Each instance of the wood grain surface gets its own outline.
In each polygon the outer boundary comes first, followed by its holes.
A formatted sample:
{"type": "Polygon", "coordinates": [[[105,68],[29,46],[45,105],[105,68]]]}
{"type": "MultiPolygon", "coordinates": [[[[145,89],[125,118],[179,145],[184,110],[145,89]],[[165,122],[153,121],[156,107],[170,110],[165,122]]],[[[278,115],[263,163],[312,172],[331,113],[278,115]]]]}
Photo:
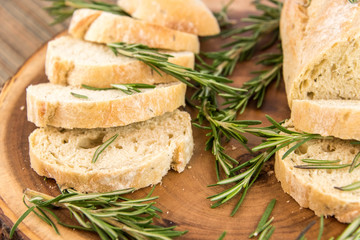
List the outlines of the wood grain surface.
{"type": "MultiPolygon", "coordinates": [[[[211,153],[204,150],[206,138],[205,131],[193,128],[195,143],[195,151],[188,168],[180,174],[171,171],[164,178],[162,184],[157,186],[154,193],[159,199],[156,206],[163,210],[162,219],[159,223],[165,226],[177,225],[179,230],[188,230],[189,232],[179,239],[217,239],[224,230],[228,233],[225,239],[248,239],[248,235],[254,230],[264,210],[271,199],[275,198],[277,202],[273,212],[274,220],[273,224],[276,228],[272,239],[295,239],[302,230],[312,221],[318,221],[307,234],[308,239],[316,239],[318,233],[319,219],[309,209],[303,209],[288,195],[283,192],[273,173],[273,159],[269,162],[261,173],[258,180],[249,192],[238,213],[233,217],[228,216],[235,204],[237,199],[215,209],[210,208],[211,202],[205,198],[226,189],[223,187],[206,187],[216,182],[214,166],[214,159],[211,153]]],[[[12,79],[7,82],[0,96],[0,200],[0,218],[4,227],[3,238],[5,238],[8,230],[16,220],[26,209],[22,202],[22,192],[26,187],[52,195],[59,194],[55,181],[38,176],[30,167],[28,151],[28,136],[36,127],[27,121],[26,116],[25,90],[28,85],[47,81],[44,71],[46,44],[30,57],[12,79]]],[[[96,235],[79,231],[74,231],[60,227],[60,237],[51,228],[31,214],[19,227],[17,239],[98,239],[96,235]]],[[[289,117],[289,111],[286,101],[283,83],[277,88],[271,87],[266,96],[264,105],[259,111],[254,104],[250,105],[248,110],[238,118],[245,119],[255,119],[265,121],[265,114],[269,114],[277,120],[281,120],[289,117]]],[[[252,77],[250,72],[259,68],[252,62],[247,62],[239,65],[231,78],[235,81],[235,85],[239,86],[252,77]]],[[[237,0],[233,6],[231,16],[238,19],[247,15],[255,10],[249,5],[251,1],[237,0]]],[[[240,161],[248,160],[251,156],[237,143],[231,141],[224,146],[232,157],[240,161]]],[[[337,235],[344,229],[345,225],[339,223],[332,217],[325,220],[324,239],[337,235]]],[[[210,40],[203,45],[202,49],[211,49],[219,45],[219,41],[210,40]]],[[[221,8],[221,2],[216,0],[205,2],[213,9],[221,8]]],[[[20,1],[4,1],[7,9],[13,9],[15,3],[22,5],[20,1]]],[[[146,188],[135,192],[132,197],[144,196],[150,189],[146,188]]],[[[250,146],[254,146],[259,143],[259,139],[249,137],[250,146]]],[[[31,5],[40,6],[39,1],[25,0],[31,5]]],[[[194,117],[196,113],[191,107],[185,109],[194,117]]],[[[1,53],[1,60],[12,57],[7,54],[1,53]]],[[[11,15],[10,10],[4,11],[2,3],[0,15],[4,12],[11,15]]],[[[59,212],[61,219],[68,218],[64,212],[59,212]]],[[[37,48],[36,43],[32,43],[31,48],[33,52],[37,48]]],[[[55,34],[48,33],[41,37],[49,38],[55,34]]],[[[14,57],[13,64],[17,66],[14,57]]],[[[1,40],[4,36],[0,34],[1,40]]]]}

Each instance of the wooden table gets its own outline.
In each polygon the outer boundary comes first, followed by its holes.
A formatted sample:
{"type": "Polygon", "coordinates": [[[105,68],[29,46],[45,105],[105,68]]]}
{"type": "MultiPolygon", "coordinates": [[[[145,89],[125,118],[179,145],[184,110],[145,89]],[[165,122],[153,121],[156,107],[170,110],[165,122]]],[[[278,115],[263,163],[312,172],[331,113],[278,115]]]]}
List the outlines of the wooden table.
{"type": "MultiPolygon", "coordinates": [[[[6,80],[13,76],[22,63],[44,44],[58,33],[63,31],[67,28],[67,23],[59,24],[55,26],[49,26],[52,20],[42,8],[48,5],[48,3],[40,0],[1,0],[0,9],[0,21],[2,25],[0,28],[0,89],[6,80]]],[[[296,202],[289,196],[282,191],[280,185],[276,180],[273,174],[265,174],[260,179],[258,184],[254,188],[245,203],[243,209],[244,215],[238,216],[239,221],[235,226],[241,228],[242,224],[251,225],[251,229],[241,229],[247,234],[257,225],[258,217],[253,217],[254,209],[260,217],[266,204],[270,198],[277,198],[280,206],[273,211],[276,217],[275,224],[277,228],[274,239],[288,239],[288,237],[294,238],[308,223],[315,219],[318,222],[318,218],[313,215],[312,211],[305,209],[300,209],[296,202]],[[257,204],[260,194],[264,199],[263,203],[260,208],[257,204]],[[291,210],[291,217],[288,219],[289,214],[284,214],[283,209],[291,210]],[[267,191],[267,196],[263,194],[267,191]],[[244,221],[250,221],[245,224],[244,221]],[[266,187],[268,190],[264,191],[266,187]]],[[[247,112],[246,118],[251,119],[260,119],[264,120],[264,112],[276,116],[276,120],[280,120],[289,116],[289,111],[287,107],[283,86],[276,90],[272,88],[271,92],[267,95],[264,107],[259,112],[254,105],[250,106],[253,110],[247,112]],[[272,100],[275,101],[282,104],[273,104],[272,100]]],[[[236,17],[249,15],[249,11],[253,12],[254,9],[250,6],[251,0],[236,0],[234,4],[237,11],[230,11],[230,15],[236,17]]],[[[238,83],[247,80],[252,76],[249,73],[254,67],[252,63],[245,63],[241,68],[237,69],[236,77],[233,79],[238,83]]],[[[335,219],[330,218],[325,221],[325,231],[331,236],[339,233],[345,226],[338,223],[335,219]]],[[[4,239],[10,226],[1,220],[6,219],[6,214],[0,205],[0,239],[4,239]]],[[[217,211],[222,210],[224,222],[224,229],[226,229],[227,221],[237,220],[234,218],[230,219],[228,215],[232,208],[232,205],[227,205],[217,211]]],[[[204,0],[212,10],[219,10],[222,2],[228,2],[225,0],[204,0]]],[[[210,203],[201,195],[202,204],[201,208],[206,208],[206,211],[212,211],[206,206],[210,203]]],[[[317,237],[318,223],[310,231],[308,236],[317,237]]],[[[198,148],[198,156],[203,154],[212,160],[212,155],[208,152],[204,152],[202,148],[198,148]]],[[[204,140],[203,133],[197,130],[194,133],[195,138],[204,140]]],[[[192,160],[193,169],[196,169],[196,163],[199,169],[203,167],[201,162],[192,160]]],[[[179,178],[174,174],[170,174],[165,181],[165,185],[173,179],[179,178]]],[[[206,235],[205,239],[217,239],[221,232],[216,235],[210,236],[206,235]]],[[[200,177],[210,183],[214,180],[205,175],[200,177]]],[[[36,55],[44,56],[45,49],[43,47],[36,55]]],[[[203,146],[205,141],[197,141],[197,144],[203,146]]],[[[206,163],[211,169],[213,162],[210,161],[206,163]]],[[[204,191],[211,191],[206,188],[204,183],[204,191]]],[[[26,79],[26,74],[22,73],[22,77],[26,79]]],[[[37,175],[39,181],[43,180],[37,175]]],[[[187,174],[193,174],[189,170],[187,174]]],[[[209,196],[207,192],[204,196],[209,196]]],[[[197,216],[201,218],[206,216],[197,216]]],[[[31,131],[27,129],[23,131],[31,131]]],[[[161,187],[159,191],[161,194],[161,187]]]]}

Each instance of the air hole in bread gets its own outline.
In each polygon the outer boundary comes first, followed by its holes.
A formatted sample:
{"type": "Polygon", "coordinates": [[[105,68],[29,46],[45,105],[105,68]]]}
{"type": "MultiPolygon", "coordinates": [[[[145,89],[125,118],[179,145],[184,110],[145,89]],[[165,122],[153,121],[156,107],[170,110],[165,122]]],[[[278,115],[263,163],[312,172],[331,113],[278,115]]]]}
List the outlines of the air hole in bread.
{"type": "Polygon", "coordinates": [[[172,139],[174,135],[172,134],[168,134],[169,139],[172,139]]]}
{"type": "Polygon", "coordinates": [[[132,138],[131,141],[133,143],[138,143],[138,142],[136,138],[132,138]]]}
{"type": "Polygon", "coordinates": [[[355,154],[355,150],[354,149],[350,149],[350,153],[353,154],[355,154]]]}
{"type": "Polygon", "coordinates": [[[305,81],[302,81],[300,85],[300,89],[306,89],[309,85],[309,81],[307,80],[303,80],[305,81]]]}
{"type": "Polygon", "coordinates": [[[123,149],[123,146],[119,145],[117,145],[114,147],[120,150],[123,149]]]}
{"type": "Polygon", "coordinates": [[[307,92],[307,95],[308,99],[312,100],[314,97],[314,93],[312,92],[307,92]]]}
{"type": "Polygon", "coordinates": [[[347,121],[350,115],[350,112],[348,112],[344,114],[343,119],[345,121],[347,121]]]}
{"type": "Polygon", "coordinates": [[[68,139],[63,139],[62,142],[63,144],[67,144],[68,143],[68,139]]]}
{"type": "Polygon", "coordinates": [[[304,143],[295,150],[295,154],[300,155],[306,154],[308,150],[308,145],[305,143],[304,143]]]}
{"type": "Polygon", "coordinates": [[[87,149],[94,148],[99,146],[103,143],[103,139],[105,135],[106,134],[102,134],[104,133],[97,135],[95,138],[91,138],[87,137],[80,139],[78,145],[79,148],[87,149]]]}
{"type": "Polygon", "coordinates": [[[336,149],[336,147],[329,144],[325,145],[322,145],[322,150],[325,152],[334,152],[336,149]]]}

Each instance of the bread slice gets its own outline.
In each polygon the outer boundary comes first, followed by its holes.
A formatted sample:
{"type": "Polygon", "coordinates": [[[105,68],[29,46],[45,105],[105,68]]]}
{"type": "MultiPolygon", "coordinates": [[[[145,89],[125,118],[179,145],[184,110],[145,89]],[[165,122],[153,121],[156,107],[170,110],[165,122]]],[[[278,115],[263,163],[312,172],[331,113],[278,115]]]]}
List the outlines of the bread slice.
{"type": "Polygon", "coordinates": [[[320,134],[324,136],[334,136],[343,139],[353,139],[360,140],[360,128],[358,124],[360,117],[360,101],[356,100],[294,100],[292,107],[291,118],[296,129],[307,132],[320,134]]]}
{"type": "Polygon", "coordinates": [[[159,183],[171,167],[178,172],[182,172],[189,161],[193,151],[193,142],[190,118],[188,113],[177,110],[171,113],[167,113],[162,116],[154,118],[144,122],[136,123],[127,126],[114,128],[85,130],[84,129],[66,130],[51,127],[36,129],[29,137],[31,166],[39,175],[54,178],[61,187],[75,189],[82,192],[104,192],[127,188],[141,188],[159,183]],[[115,134],[119,135],[99,156],[96,162],[92,163],[93,154],[99,146],[115,134]]]}
{"type": "Polygon", "coordinates": [[[111,13],[88,9],[79,9],[74,12],[69,28],[69,33],[73,36],[88,41],[100,43],[127,42],[125,43],[141,43],[153,48],[157,48],[176,51],[189,51],[197,53],[199,52],[199,41],[197,36],[192,34],[182,32],[174,30],[125,16],[116,15],[111,13]]]}
{"type": "Polygon", "coordinates": [[[331,1],[323,0],[312,0],[308,7],[309,0],[289,0],[284,2],[280,24],[282,44],[284,56],[284,78],[290,107],[294,99],[345,99],[360,100],[360,46],[360,10],[359,3],[350,4],[350,1],[336,0],[331,1]]]}
{"type": "Polygon", "coordinates": [[[107,90],[97,91],[77,88],[70,86],[65,86],[48,83],[36,85],[32,85],[27,88],[27,108],[28,120],[34,123],[39,127],[51,126],[71,129],[74,128],[100,128],[122,126],[132,123],[146,120],[172,111],[185,104],[185,100],[186,85],[179,82],[163,85],[159,85],[154,89],[142,89],[140,93],[136,93],[132,95],[128,95],[119,90],[107,90]],[[71,94],[71,93],[85,96],[89,99],[79,98],[71,94]]]}
{"type": "Polygon", "coordinates": [[[295,168],[296,165],[304,165],[303,159],[336,160],[341,160],[340,164],[348,164],[352,162],[356,154],[360,152],[360,145],[354,145],[349,141],[336,139],[332,140],[312,140],[306,143],[292,153],[283,160],[282,157],[287,150],[295,144],[295,143],[278,151],[275,157],[275,174],[285,192],[289,194],[298,202],[301,207],[309,208],[314,211],[317,216],[334,216],[341,222],[349,223],[360,215],[360,190],[350,191],[341,191],[333,187],[342,187],[353,183],[359,181],[360,177],[360,167],[354,169],[353,172],[349,173],[349,168],[337,169],[303,169],[295,168]]]}
{"type": "Polygon", "coordinates": [[[118,5],[127,12],[130,13],[132,17],[146,21],[154,24],[197,35],[202,36],[216,35],[220,32],[220,28],[216,19],[206,5],[200,0],[118,0],[118,5]]]}
{"type": "MultiPolygon", "coordinates": [[[[167,83],[176,81],[178,80],[164,73],[161,76],[144,63],[135,59],[121,56],[117,56],[107,47],[103,45],[87,42],[67,36],[64,36],[49,42],[47,50],[45,70],[50,82],[57,84],[79,86],[83,84],[101,88],[110,87],[111,84],[142,83],[150,84],[167,83]]],[[[174,56],[168,60],[175,64],[190,68],[194,68],[194,54],[191,52],[165,52],[174,56]]]]}

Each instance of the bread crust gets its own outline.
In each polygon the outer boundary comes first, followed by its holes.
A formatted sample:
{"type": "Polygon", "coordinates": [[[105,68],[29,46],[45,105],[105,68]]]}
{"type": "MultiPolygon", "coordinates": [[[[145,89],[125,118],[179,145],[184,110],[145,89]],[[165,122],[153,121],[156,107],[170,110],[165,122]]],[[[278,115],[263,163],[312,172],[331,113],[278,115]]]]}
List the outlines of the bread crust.
{"type": "Polygon", "coordinates": [[[118,0],[118,5],[135,18],[139,19],[158,25],[164,26],[176,30],[190,33],[201,36],[206,36],[215,35],[220,32],[220,28],[216,19],[212,13],[202,1],[198,0],[140,0],[136,1],[132,0],[118,0]]]}
{"type": "Polygon", "coordinates": [[[182,32],[149,23],[124,16],[121,16],[105,12],[102,12],[97,18],[93,19],[93,14],[88,14],[88,9],[79,9],[74,12],[73,17],[70,23],[69,32],[72,36],[92,42],[103,43],[125,42],[128,43],[139,43],[144,44],[150,47],[178,51],[190,51],[195,53],[199,53],[199,41],[197,36],[192,34],[182,32]],[[88,26],[81,23],[84,21],[92,23],[88,26]]]}
{"type": "Polygon", "coordinates": [[[294,99],[359,99],[359,90],[352,87],[352,83],[349,79],[359,80],[358,70],[357,67],[350,72],[346,71],[341,63],[349,64],[358,60],[347,59],[342,56],[353,53],[360,42],[360,8],[359,4],[352,4],[344,0],[335,0],[331,1],[321,0],[315,0],[311,1],[310,5],[306,6],[308,1],[286,0],[283,7],[280,24],[280,28],[284,58],[283,73],[290,108],[294,99]],[[335,90],[333,85],[337,86],[335,90]],[[340,71],[340,75],[336,74],[340,71]]]}
{"type": "MultiPolygon", "coordinates": [[[[185,129],[184,127],[185,134],[181,136],[173,136],[178,139],[170,145],[164,146],[162,150],[146,157],[145,161],[140,161],[134,167],[122,168],[97,168],[95,163],[91,168],[70,166],[58,162],[54,156],[48,153],[50,150],[39,152],[39,146],[43,143],[42,138],[47,134],[51,134],[48,130],[39,128],[33,131],[29,137],[30,155],[31,167],[40,175],[55,179],[57,183],[63,188],[74,188],[79,191],[84,192],[105,192],[128,188],[134,188],[139,189],[150,185],[154,185],[161,182],[162,177],[166,175],[171,166],[175,171],[182,172],[191,158],[193,146],[193,142],[190,118],[189,114],[179,111],[184,121],[185,129]]],[[[102,161],[110,161],[113,159],[102,159],[102,161]]],[[[110,130],[115,132],[120,130],[110,130]]],[[[88,159],[89,163],[92,160],[88,159]]]]}
{"type": "Polygon", "coordinates": [[[312,100],[294,100],[292,108],[291,117],[295,128],[302,131],[319,134],[325,136],[334,136],[343,139],[351,139],[360,140],[360,129],[358,125],[358,122],[360,118],[360,101],[337,100],[330,101],[312,100]],[[348,103],[348,106],[345,104],[348,103]]]}
{"type": "Polygon", "coordinates": [[[159,116],[167,112],[173,111],[179,107],[185,105],[185,99],[186,85],[182,83],[174,83],[164,87],[158,87],[150,91],[146,92],[113,99],[105,101],[90,101],[78,99],[74,99],[74,101],[63,101],[63,98],[56,101],[49,101],[40,96],[36,91],[36,86],[31,86],[27,88],[27,111],[28,120],[32,122],[39,127],[53,126],[70,129],[75,128],[101,128],[121,126],[136,122],[144,121],[153,117],[159,116]]]}
{"type": "MultiPolygon", "coordinates": [[[[360,201],[356,201],[348,200],[344,195],[338,194],[330,193],[328,185],[321,188],[314,186],[314,181],[310,181],[302,176],[306,174],[317,174],[317,170],[307,170],[294,168],[294,164],[293,160],[294,152],[284,159],[281,158],[288,149],[289,148],[283,148],[276,152],[275,157],[275,176],[281,183],[283,190],[294,198],[301,207],[308,208],[314,211],[317,216],[334,216],[339,222],[350,223],[356,218],[360,216],[360,201]],[[298,171],[306,171],[306,173],[302,173],[298,171]]],[[[318,156],[307,156],[303,158],[315,158],[318,156]]],[[[347,168],[344,174],[349,174],[347,168]]],[[[326,179],[326,173],[321,175],[326,179]]],[[[333,186],[330,187],[333,191],[333,186]]],[[[328,160],[334,160],[333,158],[328,160]]],[[[334,184],[336,187],[336,182],[334,184]]]]}
{"type": "MultiPolygon", "coordinates": [[[[111,84],[141,83],[149,84],[170,83],[178,80],[170,75],[163,73],[160,75],[143,62],[136,60],[123,62],[119,61],[110,63],[95,64],[74,58],[63,52],[59,51],[59,48],[64,47],[68,47],[62,45],[74,43],[80,44],[74,46],[78,47],[83,41],[69,37],[63,37],[49,42],[46,55],[45,70],[49,80],[51,83],[58,84],[76,86],[80,86],[83,84],[95,87],[102,88],[110,87],[111,84]]],[[[174,57],[169,58],[169,62],[182,66],[190,68],[194,68],[194,54],[190,52],[185,52],[182,54],[174,54],[174,57]]],[[[101,45],[84,42],[84,48],[91,46],[95,50],[104,52],[104,61],[106,61],[105,57],[107,52],[107,48],[101,45]]],[[[109,50],[110,54],[109,59],[114,54],[109,50]]],[[[94,52],[94,58],[98,57],[94,52]]]]}

